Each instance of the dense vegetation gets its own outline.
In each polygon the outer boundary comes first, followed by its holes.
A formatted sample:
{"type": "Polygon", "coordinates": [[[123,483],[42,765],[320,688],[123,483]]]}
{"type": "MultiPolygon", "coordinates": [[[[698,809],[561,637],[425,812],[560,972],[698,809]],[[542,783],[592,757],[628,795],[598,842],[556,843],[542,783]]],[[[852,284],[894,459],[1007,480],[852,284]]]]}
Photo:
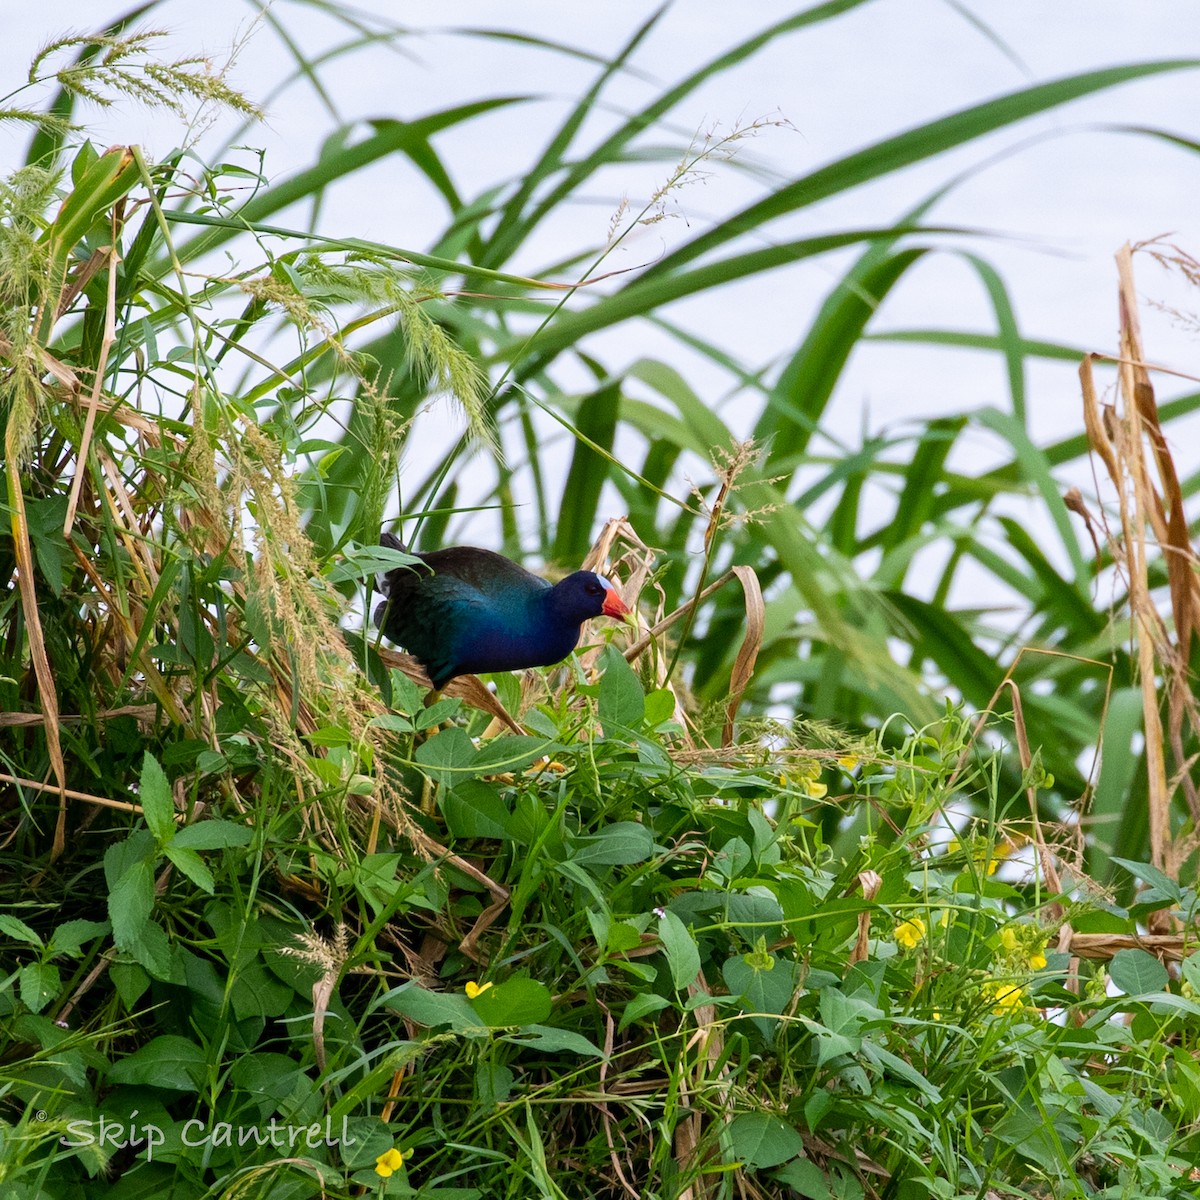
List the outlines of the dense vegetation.
{"type": "MultiPolygon", "coordinates": [[[[539,226],[607,169],[658,156],[668,193],[727,146],[663,144],[672,107],[716,73],[857,5],[841,0],[808,9],[732,49],[593,142],[583,132],[647,31],[596,74],[550,143],[494,186],[463,196],[437,137],[513,100],[497,99],[330,138],[312,169],[273,183],[251,153],[99,151],[79,126],[88,99],[255,108],[202,63],[159,61],[153,36],[121,29],[52,45],[0,114],[33,129],[27,160],[0,183],[0,404],[6,485],[0,592],[0,1191],[11,1198],[403,1195],[458,1197],[1192,1197],[1200,1177],[1200,956],[1197,952],[1194,636],[1200,611],[1185,504],[1197,482],[1177,474],[1162,429],[1200,405],[1197,395],[1158,408],[1139,345],[1130,257],[1123,258],[1119,408],[1100,405],[1090,358],[1080,366],[1087,429],[1058,445],[1037,445],[1026,427],[1025,360],[1078,354],[1018,336],[1003,281],[973,259],[995,302],[998,334],[922,333],[1005,356],[1010,404],[853,446],[821,425],[843,367],[892,288],[953,233],[924,226],[926,208],[843,233],[749,244],[781,218],[1071,99],[1181,65],[1149,64],[1058,80],[945,117],[776,188],[643,271],[565,293],[552,282],[604,274],[607,248],[587,246],[533,278],[509,270],[539,226]],[[430,706],[409,663],[363,631],[383,518],[402,512],[406,538],[435,547],[478,505],[492,506],[508,553],[563,566],[604,561],[643,614],[644,637],[610,633],[561,669],[454,686],[430,706]],[[588,338],[642,321],[683,340],[666,310],[673,301],[849,246],[862,248],[780,370],[760,378],[727,347],[701,348],[753,405],[752,440],[740,440],[676,367],[650,359],[613,374],[588,338]],[[373,161],[408,155],[446,202],[446,229],[423,250],[304,231],[288,214],[373,161]],[[408,430],[433,395],[459,405],[470,432],[427,467],[398,467],[408,430]],[[1010,463],[971,477],[946,466],[955,441],[983,426],[1008,442],[1010,463]],[[967,563],[1020,611],[953,610],[948,597],[967,563]],[[1094,453],[1116,499],[1061,495],[1055,470],[1094,453]],[[1061,555],[994,510],[1009,493],[1038,499],[1061,555]],[[923,548],[947,549],[933,589],[913,578],[923,548]],[[893,505],[882,518],[864,499],[882,482],[893,505]]],[[[617,223],[616,238],[653,212],[661,194],[617,223]]]]}

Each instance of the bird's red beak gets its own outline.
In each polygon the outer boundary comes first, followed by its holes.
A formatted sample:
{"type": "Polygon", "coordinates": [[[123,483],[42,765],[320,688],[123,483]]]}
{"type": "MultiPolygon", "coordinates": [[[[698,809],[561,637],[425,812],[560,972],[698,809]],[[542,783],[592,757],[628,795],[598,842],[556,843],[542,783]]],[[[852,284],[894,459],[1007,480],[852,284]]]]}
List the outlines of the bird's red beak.
{"type": "Polygon", "coordinates": [[[605,615],[620,619],[629,616],[631,611],[614,587],[608,587],[601,611],[605,615]]]}

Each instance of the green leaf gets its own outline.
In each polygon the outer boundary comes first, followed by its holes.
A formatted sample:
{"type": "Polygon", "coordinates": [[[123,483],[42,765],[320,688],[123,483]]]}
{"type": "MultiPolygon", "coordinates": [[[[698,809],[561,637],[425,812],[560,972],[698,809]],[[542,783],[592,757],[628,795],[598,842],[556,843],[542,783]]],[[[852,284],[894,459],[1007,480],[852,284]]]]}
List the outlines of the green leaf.
{"type": "MultiPolygon", "coordinates": [[[[119,949],[130,950],[147,924],[154,906],[154,880],[151,864],[143,859],[130,864],[110,889],[108,899],[108,911],[115,943],[119,949]]],[[[110,857],[117,848],[113,846],[105,854],[106,866],[110,857]]]]}
{"type": "Polygon", "coordinates": [[[732,1159],[757,1170],[777,1166],[803,1153],[803,1140],[797,1131],[777,1117],[766,1113],[750,1112],[738,1114],[729,1124],[727,1131],[732,1159]]]}
{"type": "Polygon", "coordinates": [[[1181,962],[1181,974],[1198,995],[1200,992],[1200,951],[1196,951],[1181,962]]]}
{"type": "Polygon", "coordinates": [[[43,945],[42,940],[38,934],[22,921],[10,914],[0,912],[0,931],[10,937],[22,942],[39,947],[43,945]]]}
{"type": "Polygon", "coordinates": [[[164,846],[174,838],[176,830],[174,801],[170,785],[161,767],[148,750],[144,755],[139,788],[139,800],[147,825],[159,846],[164,846]]]}
{"type": "Polygon", "coordinates": [[[681,991],[694,983],[700,971],[701,962],[698,948],[689,930],[674,912],[666,909],[658,922],[658,936],[667,958],[675,988],[681,991]]]}
{"type": "Polygon", "coordinates": [[[648,828],[637,822],[627,821],[613,823],[592,834],[575,837],[570,842],[570,857],[575,863],[588,866],[605,865],[630,865],[646,861],[653,855],[654,841],[648,828]]]}
{"type": "Polygon", "coordinates": [[[415,757],[427,776],[446,787],[450,787],[476,773],[472,768],[477,752],[470,738],[463,728],[456,726],[438,733],[417,748],[415,757]]]}
{"type": "Polygon", "coordinates": [[[1177,904],[1183,895],[1179,883],[1149,863],[1138,862],[1115,856],[1110,856],[1112,861],[1126,869],[1136,878],[1151,885],[1156,890],[1172,898],[1177,904]]]}
{"type": "Polygon", "coordinates": [[[475,1085],[477,1102],[485,1109],[494,1109],[509,1099],[515,1082],[515,1074],[507,1067],[496,1063],[480,1062],[476,1069],[475,1085]]]}
{"type": "Polygon", "coordinates": [[[238,847],[246,845],[252,840],[253,834],[251,830],[234,822],[221,819],[207,819],[181,828],[176,833],[172,843],[175,847],[195,851],[220,849],[238,847]]]}
{"type": "Polygon", "coordinates": [[[495,787],[481,780],[464,780],[446,790],[440,801],[440,807],[450,833],[459,838],[486,838],[506,841],[510,836],[509,827],[510,813],[495,787]]]}
{"type": "Polygon", "coordinates": [[[387,1005],[418,1024],[433,1028],[448,1025],[457,1033],[477,1033],[486,1025],[464,994],[458,993],[434,992],[414,984],[408,984],[398,989],[386,998],[387,1005]]]}
{"type": "Polygon", "coordinates": [[[520,1033],[505,1035],[502,1039],[515,1045],[535,1048],[545,1053],[567,1052],[595,1058],[603,1058],[603,1053],[597,1046],[584,1036],[573,1031],[535,1024],[524,1027],[520,1033]]]}
{"type": "Polygon", "coordinates": [[[179,1035],[160,1035],[112,1065],[106,1074],[110,1084],[136,1085],[190,1092],[198,1091],[206,1073],[206,1062],[203,1050],[195,1043],[179,1035]]]}
{"type": "Polygon", "coordinates": [[[479,748],[472,764],[473,770],[480,774],[496,774],[508,772],[519,772],[534,762],[557,749],[557,745],[542,738],[525,735],[505,735],[483,743],[479,748]]]}
{"type": "Polygon", "coordinates": [[[723,968],[723,976],[731,994],[741,998],[747,1011],[759,1014],[781,1015],[791,1006],[799,978],[799,965],[791,961],[768,956],[772,964],[769,970],[746,961],[750,956],[738,955],[727,960],[723,968]]]}
{"type": "Polygon", "coordinates": [[[180,847],[175,844],[168,844],[165,848],[165,852],[170,861],[200,889],[210,894],[214,894],[215,886],[213,876],[201,857],[195,851],[180,847]]]}
{"type": "Polygon", "coordinates": [[[646,695],[643,714],[646,725],[653,728],[673,718],[675,710],[675,697],[669,689],[661,688],[653,691],[646,695]]]}
{"type": "Polygon", "coordinates": [[[621,653],[613,645],[604,647],[599,660],[603,673],[600,681],[599,716],[606,737],[618,737],[640,725],[644,717],[645,701],[640,681],[621,653]]]}
{"type": "Polygon", "coordinates": [[[555,561],[562,563],[577,563],[587,554],[602,491],[609,474],[609,458],[612,453],[621,401],[621,381],[617,378],[608,381],[581,401],[572,431],[575,437],[575,446],[564,487],[552,554],[555,561]]]}
{"type": "Polygon", "coordinates": [[[478,1015],[491,1027],[523,1026],[541,1023],[551,1014],[551,994],[544,984],[523,976],[516,976],[492,986],[469,1001],[478,1015]]]}
{"type": "Polygon", "coordinates": [[[57,967],[51,963],[34,962],[28,964],[21,969],[19,975],[19,988],[21,1001],[31,1012],[38,1013],[59,994],[61,987],[61,978],[57,967]]]}
{"type": "Polygon", "coordinates": [[[135,938],[128,946],[128,951],[136,961],[142,966],[156,979],[180,983],[180,979],[176,977],[175,962],[170,942],[162,926],[151,920],[141,926],[135,938]]]}
{"type": "Polygon", "coordinates": [[[1109,975],[1115,985],[1129,996],[1140,996],[1162,990],[1167,986],[1170,977],[1168,971],[1158,959],[1146,951],[1138,948],[1119,950],[1114,954],[1109,966],[1109,975]]]}
{"type": "Polygon", "coordinates": [[[98,937],[108,934],[111,926],[106,922],[99,922],[82,919],[76,919],[64,923],[55,929],[50,940],[49,949],[52,954],[71,954],[77,951],[86,943],[98,937]]]}
{"type": "Polygon", "coordinates": [[[834,1194],[825,1175],[815,1164],[804,1159],[797,1159],[782,1165],[773,1177],[785,1183],[797,1194],[810,1200],[833,1200],[834,1194]]]}
{"type": "Polygon", "coordinates": [[[634,996],[624,1007],[619,1025],[619,1030],[623,1031],[630,1025],[640,1020],[644,1017],[660,1011],[670,1005],[670,1001],[654,992],[643,992],[634,996]]]}

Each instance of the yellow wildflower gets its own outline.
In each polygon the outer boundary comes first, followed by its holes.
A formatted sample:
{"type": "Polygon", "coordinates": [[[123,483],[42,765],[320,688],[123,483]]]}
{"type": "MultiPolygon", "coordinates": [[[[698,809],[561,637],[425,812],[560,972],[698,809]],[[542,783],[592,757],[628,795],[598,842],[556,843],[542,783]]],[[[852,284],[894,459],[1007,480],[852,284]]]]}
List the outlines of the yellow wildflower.
{"type": "Polygon", "coordinates": [[[1011,953],[1017,950],[1019,942],[1016,932],[1012,927],[1007,926],[1000,931],[1000,940],[1003,947],[1006,951],[1011,953]]]}
{"type": "Polygon", "coordinates": [[[1025,1005],[1025,992],[1023,988],[1015,984],[996,981],[991,981],[983,984],[983,995],[992,1006],[995,1012],[1000,1013],[1022,1009],[1025,1005]]]}
{"type": "Polygon", "coordinates": [[[926,925],[923,919],[919,917],[912,917],[896,926],[894,933],[895,940],[901,945],[910,949],[919,944],[924,938],[926,934],[926,925]]]}
{"type": "Polygon", "coordinates": [[[1030,969],[1035,970],[1043,970],[1047,965],[1047,960],[1043,950],[1038,950],[1029,955],[1028,962],[1030,969]]]}
{"type": "Polygon", "coordinates": [[[403,1163],[414,1155],[411,1148],[402,1152],[393,1147],[377,1157],[375,1169],[376,1173],[383,1178],[387,1178],[391,1176],[402,1167],[403,1163]]]}
{"type": "Polygon", "coordinates": [[[465,984],[465,989],[466,996],[470,999],[474,999],[492,987],[493,983],[489,981],[480,984],[475,981],[470,981],[465,984]]]}
{"type": "Polygon", "coordinates": [[[848,773],[852,773],[857,768],[859,761],[858,757],[853,755],[844,755],[837,758],[837,763],[842,769],[848,773]]]}
{"type": "Polygon", "coordinates": [[[826,796],[828,790],[826,785],[818,780],[808,780],[804,785],[806,794],[813,799],[820,799],[826,796]]]}

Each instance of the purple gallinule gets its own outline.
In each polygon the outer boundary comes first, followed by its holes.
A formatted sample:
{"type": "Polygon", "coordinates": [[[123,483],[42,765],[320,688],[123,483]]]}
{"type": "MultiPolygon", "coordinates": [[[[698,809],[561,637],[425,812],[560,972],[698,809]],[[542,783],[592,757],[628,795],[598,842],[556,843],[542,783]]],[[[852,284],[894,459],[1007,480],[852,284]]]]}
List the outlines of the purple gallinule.
{"type": "MultiPolygon", "coordinates": [[[[421,663],[437,691],[457,675],[507,671],[559,663],[577,646],[583,621],[599,615],[623,618],[631,612],[610,581],[590,571],[577,571],[553,585],[500,554],[474,547],[457,546],[415,555],[419,563],[393,569],[380,576],[376,585],[386,598],[375,609],[374,622],[390,640],[404,648],[421,663]]],[[[403,551],[407,548],[393,535],[385,532],[380,535],[380,545],[403,551]]]]}

